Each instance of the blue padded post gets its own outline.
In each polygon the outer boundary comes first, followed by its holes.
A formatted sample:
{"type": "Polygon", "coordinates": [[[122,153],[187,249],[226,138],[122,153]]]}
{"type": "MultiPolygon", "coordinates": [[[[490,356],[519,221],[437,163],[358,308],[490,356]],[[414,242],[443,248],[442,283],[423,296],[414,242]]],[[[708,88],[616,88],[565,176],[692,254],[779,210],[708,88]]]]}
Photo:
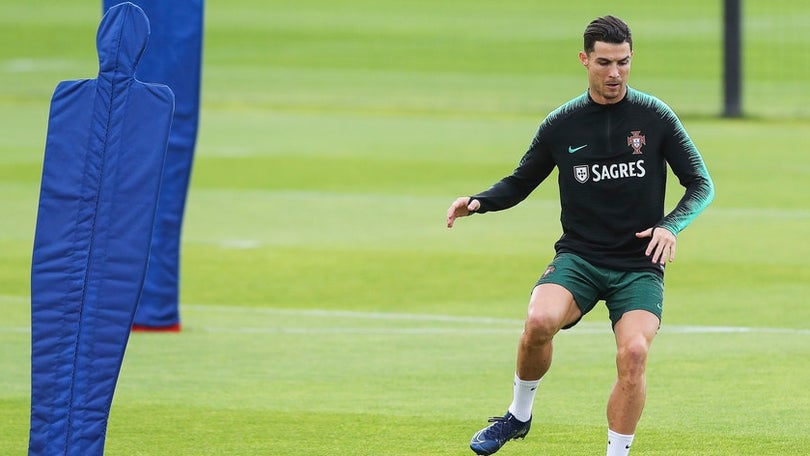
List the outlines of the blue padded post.
{"type": "MultiPolygon", "coordinates": [[[[203,0],[131,0],[146,12],[150,20],[151,28],[150,46],[146,51],[137,70],[137,77],[142,80],[159,82],[168,85],[176,96],[176,105],[167,154],[150,257],[144,289],[134,320],[134,329],[157,330],[180,330],[179,312],[181,231],[193,160],[198,127],[203,33],[203,0]]],[[[102,0],[105,10],[121,0],[102,0]]]]}

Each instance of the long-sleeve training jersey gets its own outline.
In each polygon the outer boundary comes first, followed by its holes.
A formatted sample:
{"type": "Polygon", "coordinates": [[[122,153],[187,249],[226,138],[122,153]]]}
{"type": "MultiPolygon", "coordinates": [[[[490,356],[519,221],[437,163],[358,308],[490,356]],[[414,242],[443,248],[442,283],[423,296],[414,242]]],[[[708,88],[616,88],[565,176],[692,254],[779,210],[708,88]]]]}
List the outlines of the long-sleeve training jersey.
{"type": "Polygon", "coordinates": [[[512,174],[500,180],[487,190],[471,197],[480,201],[479,213],[508,209],[522,201],[557,167],[561,210],[562,236],[555,245],[556,253],[573,252],[597,266],[622,270],[653,270],[662,274],[663,268],[652,263],[645,254],[650,238],[637,239],[634,234],[651,227],[662,227],[678,235],[714,198],[714,186],[701,156],[677,117],[669,107],[656,98],[628,87],[626,96],[619,103],[604,105],[594,102],[587,92],[556,109],[543,120],[529,148],[512,174]],[[676,207],[665,216],[664,211],[667,163],[686,190],[676,207]]]}

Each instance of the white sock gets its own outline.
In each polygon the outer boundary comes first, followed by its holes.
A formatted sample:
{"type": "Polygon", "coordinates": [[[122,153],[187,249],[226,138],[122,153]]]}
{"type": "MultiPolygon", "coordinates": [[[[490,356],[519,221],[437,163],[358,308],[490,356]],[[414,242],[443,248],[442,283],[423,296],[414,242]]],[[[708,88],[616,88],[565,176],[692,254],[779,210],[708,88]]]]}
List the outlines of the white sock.
{"type": "Polygon", "coordinates": [[[508,410],[515,418],[523,422],[527,421],[531,418],[533,405],[536,391],[541,380],[527,381],[522,380],[515,374],[514,379],[513,400],[508,410]]]}
{"type": "Polygon", "coordinates": [[[635,435],[628,435],[620,434],[608,429],[608,440],[606,456],[628,456],[635,435]]]}

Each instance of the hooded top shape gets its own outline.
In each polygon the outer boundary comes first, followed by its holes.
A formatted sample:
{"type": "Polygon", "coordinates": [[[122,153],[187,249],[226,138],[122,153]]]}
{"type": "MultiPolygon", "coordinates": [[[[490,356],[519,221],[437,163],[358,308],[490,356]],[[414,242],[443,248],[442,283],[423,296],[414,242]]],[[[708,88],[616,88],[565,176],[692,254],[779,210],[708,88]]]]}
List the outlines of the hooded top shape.
{"type": "Polygon", "coordinates": [[[109,80],[113,82],[134,78],[135,71],[138,63],[146,48],[150,33],[149,21],[141,8],[131,3],[126,2],[108,10],[103,17],[97,32],[96,41],[99,60],[99,79],[109,80]]]}

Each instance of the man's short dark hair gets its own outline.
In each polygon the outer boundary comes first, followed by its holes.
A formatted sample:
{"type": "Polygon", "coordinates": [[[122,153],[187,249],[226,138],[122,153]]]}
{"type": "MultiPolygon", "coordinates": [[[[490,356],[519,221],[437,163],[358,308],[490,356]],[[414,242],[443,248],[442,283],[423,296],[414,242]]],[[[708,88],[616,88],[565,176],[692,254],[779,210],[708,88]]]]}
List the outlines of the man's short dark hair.
{"type": "Polygon", "coordinates": [[[591,53],[594,49],[595,42],[599,41],[614,44],[621,44],[625,42],[629,43],[632,51],[632,37],[631,32],[627,24],[619,18],[611,15],[597,18],[590,23],[585,30],[584,35],[584,50],[586,54],[591,53]]]}

